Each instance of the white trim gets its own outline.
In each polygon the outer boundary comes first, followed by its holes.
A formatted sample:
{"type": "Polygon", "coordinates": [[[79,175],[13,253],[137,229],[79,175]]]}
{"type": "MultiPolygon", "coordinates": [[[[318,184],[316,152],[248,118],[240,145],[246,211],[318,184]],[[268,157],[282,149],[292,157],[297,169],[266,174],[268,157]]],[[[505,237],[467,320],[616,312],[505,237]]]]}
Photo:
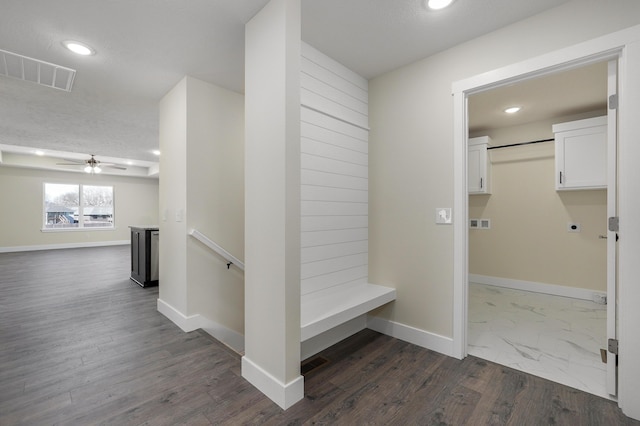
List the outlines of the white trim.
{"type": "Polygon", "coordinates": [[[237,332],[222,325],[199,314],[187,316],[183,314],[177,309],[161,299],[157,299],[157,310],[185,332],[190,332],[199,329],[201,329],[209,334],[217,340],[239,353],[244,353],[244,336],[237,332]]]}
{"type": "Polygon", "coordinates": [[[185,332],[190,332],[202,327],[200,325],[201,322],[200,315],[196,315],[186,316],[178,310],[166,302],[158,298],[157,301],[157,310],[162,314],[169,319],[181,329],[185,332]]]}
{"type": "Polygon", "coordinates": [[[469,282],[519,290],[552,295],[592,301],[595,294],[605,296],[607,292],[566,286],[536,282],[496,277],[473,274],[469,274],[469,282]]]}
{"type": "Polygon", "coordinates": [[[367,328],[384,334],[422,347],[449,356],[453,356],[453,339],[396,322],[378,317],[368,316],[367,321],[367,328]]]}
{"type": "Polygon", "coordinates": [[[640,24],[632,27],[542,55],[452,83],[452,93],[458,92],[475,93],[486,90],[539,76],[551,74],[557,71],[579,67],[588,64],[616,58],[623,47],[631,40],[635,40],[640,30],[640,24]]]}
{"type": "MultiPolygon", "coordinates": [[[[565,48],[462,80],[452,83],[454,118],[453,138],[454,142],[454,285],[453,351],[457,355],[465,356],[467,352],[467,323],[466,319],[468,286],[468,200],[466,174],[467,160],[467,130],[466,126],[467,112],[466,104],[468,95],[534,77],[618,57],[627,44],[640,38],[640,24],[632,27],[565,48]]],[[[621,90],[620,96],[625,97],[621,90]]]]}
{"type": "Polygon", "coordinates": [[[468,153],[465,138],[467,134],[467,99],[464,93],[456,92],[453,97],[454,117],[454,144],[453,148],[454,162],[454,195],[453,216],[454,246],[453,259],[454,263],[453,278],[453,337],[452,356],[458,359],[462,359],[467,356],[468,292],[468,235],[469,231],[468,224],[468,179],[467,175],[468,169],[468,153]],[[463,111],[463,114],[457,114],[458,111],[463,111]],[[462,136],[462,140],[455,139],[462,136]]]}
{"type": "Polygon", "coordinates": [[[81,243],[66,243],[42,245],[16,246],[0,247],[0,253],[31,251],[78,248],[83,248],[107,246],[126,245],[130,245],[130,240],[115,240],[113,241],[83,242],[81,243]]]}
{"type": "Polygon", "coordinates": [[[44,233],[67,232],[76,232],[99,231],[114,231],[118,229],[114,226],[110,227],[81,227],[59,228],[41,228],[40,231],[44,233]]]}
{"type": "Polygon", "coordinates": [[[244,335],[241,334],[218,323],[205,317],[198,315],[200,318],[201,324],[200,328],[209,334],[217,340],[224,344],[239,354],[244,354],[244,335]]]}
{"type": "Polygon", "coordinates": [[[242,376],[269,398],[285,410],[304,398],[304,377],[300,375],[288,383],[284,384],[252,361],[246,355],[242,357],[242,367],[241,365],[242,376]]]}

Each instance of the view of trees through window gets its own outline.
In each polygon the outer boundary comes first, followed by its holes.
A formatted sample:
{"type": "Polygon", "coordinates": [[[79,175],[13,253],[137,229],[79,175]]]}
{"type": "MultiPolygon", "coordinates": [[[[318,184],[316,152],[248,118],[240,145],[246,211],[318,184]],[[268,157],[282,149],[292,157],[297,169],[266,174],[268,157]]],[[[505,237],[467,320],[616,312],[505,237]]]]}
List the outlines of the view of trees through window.
{"type": "Polygon", "coordinates": [[[112,228],[114,219],[114,206],[113,187],[76,184],[64,184],[44,183],[44,229],[97,228],[112,228]]]}

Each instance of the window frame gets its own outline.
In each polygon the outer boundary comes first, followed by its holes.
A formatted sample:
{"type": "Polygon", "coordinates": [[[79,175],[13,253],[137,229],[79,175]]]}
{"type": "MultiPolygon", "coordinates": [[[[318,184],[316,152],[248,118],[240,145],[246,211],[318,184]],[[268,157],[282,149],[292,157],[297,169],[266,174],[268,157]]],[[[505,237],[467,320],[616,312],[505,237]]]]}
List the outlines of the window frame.
{"type": "Polygon", "coordinates": [[[98,231],[111,231],[116,230],[116,204],[115,185],[72,182],[65,182],[45,181],[42,185],[42,204],[41,219],[42,223],[41,232],[75,232],[98,231]],[[53,185],[73,185],[78,187],[78,227],[47,228],[47,222],[46,199],[46,184],[53,185]],[[84,208],[89,206],[84,206],[84,186],[103,187],[111,188],[113,212],[112,213],[112,220],[110,226],[84,226],[84,208]]]}

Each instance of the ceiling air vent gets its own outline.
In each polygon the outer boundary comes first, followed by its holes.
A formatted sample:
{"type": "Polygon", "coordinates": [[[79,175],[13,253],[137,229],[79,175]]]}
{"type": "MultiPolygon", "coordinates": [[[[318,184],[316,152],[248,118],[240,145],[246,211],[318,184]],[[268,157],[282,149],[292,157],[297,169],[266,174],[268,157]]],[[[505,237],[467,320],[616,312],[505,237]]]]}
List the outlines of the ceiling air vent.
{"type": "Polygon", "coordinates": [[[0,75],[19,79],[32,82],[49,87],[70,92],[72,87],[76,72],[75,70],[17,54],[0,49],[0,75]]]}

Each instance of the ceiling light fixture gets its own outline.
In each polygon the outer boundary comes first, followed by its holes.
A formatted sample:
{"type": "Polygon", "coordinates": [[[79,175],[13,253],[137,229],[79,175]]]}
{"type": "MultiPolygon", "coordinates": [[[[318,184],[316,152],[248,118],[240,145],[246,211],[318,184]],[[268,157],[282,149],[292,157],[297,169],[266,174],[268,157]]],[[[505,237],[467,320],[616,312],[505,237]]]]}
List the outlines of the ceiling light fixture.
{"type": "Polygon", "coordinates": [[[43,156],[44,155],[44,151],[39,150],[35,150],[37,151],[34,151],[34,154],[39,156],[43,156]]]}
{"type": "Polygon", "coordinates": [[[440,10],[445,8],[452,4],[454,0],[426,0],[426,4],[429,9],[434,10],[440,10]]]}
{"type": "Polygon", "coordinates": [[[158,150],[153,150],[152,153],[157,156],[160,156],[161,154],[162,153],[158,150]]]}
{"type": "Polygon", "coordinates": [[[521,109],[521,107],[517,106],[512,106],[514,107],[509,107],[504,110],[505,113],[510,114],[514,114],[520,111],[521,109]]]}
{"type": "Polygon", "coordinates": [[[83,43],[69,40],[62,43],[67,49],[75,53],[80,55],[87,56],[96,55],[96,50],[87,45],[83,43]]]}

